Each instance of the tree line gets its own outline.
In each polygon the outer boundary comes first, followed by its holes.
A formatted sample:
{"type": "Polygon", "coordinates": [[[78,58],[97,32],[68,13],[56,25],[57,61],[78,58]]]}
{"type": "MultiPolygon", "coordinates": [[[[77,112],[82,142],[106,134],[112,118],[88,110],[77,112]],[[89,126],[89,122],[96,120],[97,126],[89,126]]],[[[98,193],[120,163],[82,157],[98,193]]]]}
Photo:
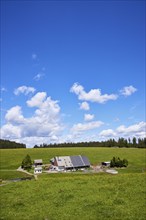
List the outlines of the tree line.
{"type": "Polygon", "coordinates": [[[0,149],[11,149],[22,148],[26,148],[26,145],[22,143],[17,143],[13,141],[6,140],[0,139],[0,149]]]}
{"type": "MultiPolygon", "coordinates": [[[[77,147],[118,147],[123,148],[121,147],[134,148],[146,148],[146,138],[140,138],[136,139],[134,136],[132,139],[128,138],[129,139],[121,138],[117,139],[119,140],[111,139],[104,141],[79,142],[77,143],[52,143],[48,144],[44,143],[39,145],[35,144],[33,148],[52,148],[77,147]]],[[[6,140],[0,139],[0,149],[11,149],[22,148],[26,148],[26,145],[22,143],[17,143],[13,141],[6,140]]]]}
{"type": "Polygon", "coordinates": [[[119,138],[118,140],[112,139],[106,140],[108,141],[103,141],[99,142],[99,141],[92,142],[88,142],[70,143],[57,143],[51,144],[53,143],[48,144],[42,143],[44,144],[36,145],[35,144],[34,148],[53,148],[76,147],[118,147],[123,148],[121,147],[132,148],[146,148],[146,138],[140,138],[136,139],[134,136],[132,139],[128,138],[129,139],[119,138]]]}

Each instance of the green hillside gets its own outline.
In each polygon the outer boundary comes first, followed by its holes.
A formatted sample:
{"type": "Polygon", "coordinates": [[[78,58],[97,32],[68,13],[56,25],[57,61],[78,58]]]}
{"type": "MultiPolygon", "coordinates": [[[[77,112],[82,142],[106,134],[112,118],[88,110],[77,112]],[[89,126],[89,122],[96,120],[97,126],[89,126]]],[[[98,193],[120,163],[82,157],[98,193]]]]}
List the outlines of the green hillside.
{"type": "Polygon", "coordinates": [[[0,220],[7,220],[67,220],[125,220],[144,220],[146,216],[145,201],[146,190],[145,185],[146,170],[145,157],[145,149],[110,148],[66,148],[58,149],[27,149],[5,150],[0,150],[0,157],[1,161],[0,166],[2,179],[9,179],[21,176],[22,174],[16,170],[20,165],[22,160],[26,154],[30,155],[32,159],[43,159],[44,163],[49,163],[50,158],[61,155],[77,155],[81,154],[87,156],[92,164],[98,164],[102,161],[108,161],[114,156],[118,156],[121,158],[127,158],[129,162],[128,168],[124,169],[118,169],[119,175],[113,175],[105,173],[90,174],[78,173],[65,173],[49,174],[45,173],[38,176],[38,180],[29,180],[18,182],[11,182],[8,184],[1,186],[1,198],[0,203],[1,207],[0,220]]]}

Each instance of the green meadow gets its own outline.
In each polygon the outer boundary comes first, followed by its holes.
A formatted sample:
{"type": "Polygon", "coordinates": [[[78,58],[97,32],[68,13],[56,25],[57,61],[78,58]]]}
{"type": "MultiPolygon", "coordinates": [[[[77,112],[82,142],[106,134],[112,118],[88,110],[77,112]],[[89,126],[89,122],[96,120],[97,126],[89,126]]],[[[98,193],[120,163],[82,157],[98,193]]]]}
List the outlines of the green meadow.
{"type": "Polygon", "coordinates": [[[49,149],[26,149],[4,150],[0,150],[0,159],[1,179],[6,180],[23,176],[24,175],[16,170],[20,165],[23,158],[28,154],[31,156],[32,160],[37,159],[43,159],[43,162],[47,164],[52,157],[62,155],[77,155],[81,154],[87,156],[93,165],[100,164],[101,161],[107,161],[111,160],[113,156],[119,156],[121,159],[126,158],[129,163],[128,167],[124,169],[118,169],[118,175],[113,175],[105,173],[90,174],[76,173],[42,174],[38,176],[38,180],[30,180],[18,182],[11,182],[0,187],[1,193],[1,206],[0,219],[5,220],[75,220],[142,220],[146,219],[146,149],[110,148],[55,148],[57,149],[51,148],[49,149]]]}

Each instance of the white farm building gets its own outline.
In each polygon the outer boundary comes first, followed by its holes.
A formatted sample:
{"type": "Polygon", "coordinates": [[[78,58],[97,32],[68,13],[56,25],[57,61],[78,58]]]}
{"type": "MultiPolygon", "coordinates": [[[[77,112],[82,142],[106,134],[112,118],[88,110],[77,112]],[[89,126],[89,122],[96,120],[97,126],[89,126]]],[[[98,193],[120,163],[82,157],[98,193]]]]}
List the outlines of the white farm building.
{"type": "Polygon", "coordinates": [[[34,170],[34,174],[41,174],[42,172],[42,167],[35,167],[34,170]]]}

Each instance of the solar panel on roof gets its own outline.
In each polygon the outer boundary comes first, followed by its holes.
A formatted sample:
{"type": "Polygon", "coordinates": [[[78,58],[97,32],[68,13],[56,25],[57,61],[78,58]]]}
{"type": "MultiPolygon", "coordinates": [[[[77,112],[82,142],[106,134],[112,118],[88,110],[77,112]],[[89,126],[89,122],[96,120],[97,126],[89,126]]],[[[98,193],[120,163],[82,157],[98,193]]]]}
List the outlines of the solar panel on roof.
{"type": "Polygon", "coordinates": [[[90,163],[87,157],[83,156],[81,156],[83,161],[85,165],[86,166],[90,166],[90,163]]]}
{"type": "Polygon", "coordinates": [[[84,166],[84,162],[83,164],[81,157],[80,159],[80,156],[72,156],[70,157],[73,165],[73,167],[80,167],[84,166]]]}

